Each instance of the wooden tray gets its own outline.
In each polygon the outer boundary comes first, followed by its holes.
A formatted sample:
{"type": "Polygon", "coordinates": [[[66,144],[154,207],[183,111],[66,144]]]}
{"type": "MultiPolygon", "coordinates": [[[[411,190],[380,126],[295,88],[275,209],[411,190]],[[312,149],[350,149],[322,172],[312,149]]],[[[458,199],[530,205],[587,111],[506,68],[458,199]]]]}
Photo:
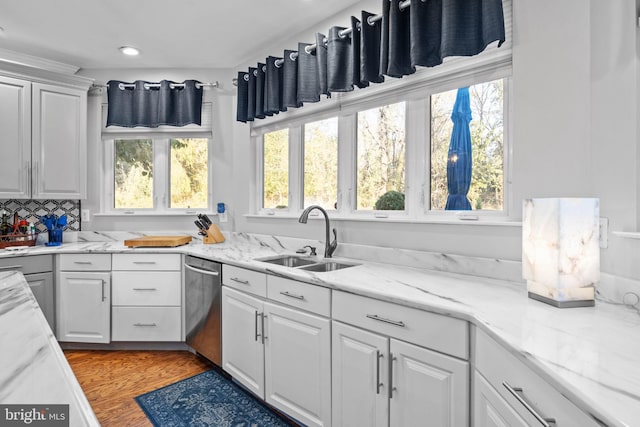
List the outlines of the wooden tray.
{"type": "Polygon", "coordinates": [[[137,238],[125,240],[124,245],[131,248],[136,247],[175,247],[186,244],[192,241],[192,236],[145,236],[137,238]]]}

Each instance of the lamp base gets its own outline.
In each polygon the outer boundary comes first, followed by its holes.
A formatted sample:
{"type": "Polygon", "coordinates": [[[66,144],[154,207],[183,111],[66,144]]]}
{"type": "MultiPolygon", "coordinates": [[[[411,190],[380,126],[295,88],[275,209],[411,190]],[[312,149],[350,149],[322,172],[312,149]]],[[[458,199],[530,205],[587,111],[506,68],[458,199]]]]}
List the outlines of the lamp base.
{"type": "Polygon", "coordinates": [[[587,307],[591,307],[595,306],[595,300],[579,300],[563,301],[559,301],[552,299],[530,292],[528,293],[529,298],[554,306],[558,308],[568,308],[587,307]]]}

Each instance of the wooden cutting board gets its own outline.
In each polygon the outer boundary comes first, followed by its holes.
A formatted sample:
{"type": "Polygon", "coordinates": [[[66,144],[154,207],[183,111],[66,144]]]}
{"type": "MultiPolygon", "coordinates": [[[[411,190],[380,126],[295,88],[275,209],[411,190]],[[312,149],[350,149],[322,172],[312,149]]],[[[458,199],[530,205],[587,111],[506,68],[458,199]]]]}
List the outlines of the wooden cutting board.
{"type": "Polygon", "coordinates": [[[124,241],[124,245],[131,248],[136,247],[174,247],[186,244],[192,241],[192,236],[145,236],[140,238],[129,239],[124,241]]]}

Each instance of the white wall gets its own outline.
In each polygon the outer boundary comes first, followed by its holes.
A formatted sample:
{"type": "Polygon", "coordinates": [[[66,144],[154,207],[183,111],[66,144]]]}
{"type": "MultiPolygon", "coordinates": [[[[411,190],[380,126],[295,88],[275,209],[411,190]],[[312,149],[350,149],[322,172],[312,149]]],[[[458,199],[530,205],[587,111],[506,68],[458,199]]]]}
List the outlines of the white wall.
{"type": "MultiPolygon", "coordinates": [[[[514,0],[512,131],[513,157],[512,186],[516,209],[513,217],[519,220],[521,199],[532,197],[574,196],[600,197],[602,215],[610,220],[610,230],[640,231],[640,152],[638,140],[640,117],[640,69],[638,62],[640,39],[636,26],[637,0],[554,0],[526,1],[514,0]]],[[[259,219],[243,216],[249,213],[253,171],[249,134],[250,126],[235,121],[235,92],[230,84],[237,71],[271,54],[278,55],[284,48],[295,48],[298,41],[312,42],[315,31],[327,31],[331,25],[347,25],[350,14],[359,15],[361,9],[379,12],[379,1],[363,0],[357,5],[300,34],[276,42],[262,54],[226,70],[144,70],[84,70],[83,74],[97,79],[148,80],[197,78],[202,81],[218,80],[228,89],[209,94],[217,99],[217,150],[210,159],[215,171],[214,200],[227,202],[231,219],[226,228],[242,231],[322,239],[324,234],[323,225],[319,220],[303,225],[292,219],[259,219]]],[[[336,221],[340,241],[345,242],[519,260],[521,256],[521,227],[336,221]]],[[[609,233],[609,248],[602,250],[602,270],[630,278],[640,278],[640,240],[622,239],[609,233]]],[[[153,221],[104,217],[83,225],[83,229],[137,229],[152,230],[190,228],[192,219],[161,219],[153,221]]],[[[96,207],[98,166],[99,124],[90,127],[90,170],[95,172],[90,181],[90,199],[82,207],[96,207]]]]}

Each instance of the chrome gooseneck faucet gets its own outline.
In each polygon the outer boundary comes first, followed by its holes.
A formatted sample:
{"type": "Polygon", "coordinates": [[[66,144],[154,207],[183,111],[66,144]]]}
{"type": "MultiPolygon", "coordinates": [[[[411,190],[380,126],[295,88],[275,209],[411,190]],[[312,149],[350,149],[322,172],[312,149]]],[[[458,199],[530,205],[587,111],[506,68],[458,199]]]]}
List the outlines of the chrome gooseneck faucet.
{"type": "Polygon", "coordinates": [[[331,258],[337,247],[337,232],[335,228],[333,230],[334,240],[330,243],[330,223],[328,215],[326,211],[321,207],[317,205],[312,205],[304,210],[299,218],[299,223],[307,224],[308,217],[310,212],[315,209],[321,211],[325,218],[326,236],[325,243],[325,247],[324,258],[331,258]]]}

